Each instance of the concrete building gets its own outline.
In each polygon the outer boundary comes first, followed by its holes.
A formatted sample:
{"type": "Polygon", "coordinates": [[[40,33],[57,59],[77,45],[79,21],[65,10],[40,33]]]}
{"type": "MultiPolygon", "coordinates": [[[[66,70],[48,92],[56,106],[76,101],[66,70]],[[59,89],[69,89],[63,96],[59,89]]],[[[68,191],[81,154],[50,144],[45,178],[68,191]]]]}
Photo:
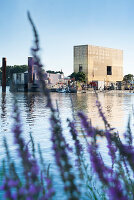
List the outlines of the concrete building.
{"type": "Polygon", "coordinates": [[[74,72],[78,73],[76,72],[82,71],[86,74],[87,80],[87,82],[97,81],[100,85],[107,85],[111,83],[114,83],[119,82],[123,80],[123,51],[121,50],[109,48],[102,47],[89,45],[80,45],[78,46],[74,46],[74,72]]]}

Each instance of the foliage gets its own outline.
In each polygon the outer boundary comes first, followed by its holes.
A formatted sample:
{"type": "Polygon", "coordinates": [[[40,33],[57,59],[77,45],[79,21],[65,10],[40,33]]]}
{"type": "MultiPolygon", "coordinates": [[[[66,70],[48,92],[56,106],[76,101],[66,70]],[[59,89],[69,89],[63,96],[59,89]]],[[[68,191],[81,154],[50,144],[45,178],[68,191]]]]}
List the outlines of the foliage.
{"type": "Polygon", "coordinates": [[[134,77],[134,75],[132,74],[128,74],[124,76],[123,80],[127,82],[132,80],[134,77]]]}
{"type": "Polygon", "coordinates": [[[75,78],[75,81],[85,82],[86,80],[86,76],[84,72],[77,72],[79,73],[73,72],[70,76],[70,78],[75,78]]]}
{"type": "MultiPolygon", "coordinates": [[[[52,148],[55,159],[63,185],[64,194],[65,199],[74,200],[88,199],[95,200],[134,200],[134,183],[133,179],[134,167],[134,150],[133,139],[130,124],[130,118],[129,121],[128,126],[124,136],[125,142],[124,143],[120,140],[119,135],[111,126],[108,122],[104,114],[96,93],[96,105],[103,122],[105,126],[105,130],[100,130],[92,126],[92,123],[88,119],[84,113],[80,112],[78,113],[81,123],[81,128],[78,133],[75,116],[73,112],[73,120],[67,119],[69,130],[70,133],[74,142],[74,148],[72,149],[64,137],[62,125],[60,117],[58,105],[54,108],[49,91],[46,86],[40,58],[38,54],[40,48],[38,35],[29,13],[28,12],[28,17],[33,29],[35,40],[31,52],[34,59],[42,90],[47,99],[47,107],[51,112],[50,118],[51,128],[51,136],[52,148]],[[111,159],[111,165],[106,165],[100,152],[98,143],[97,141],[98,137],[104,138],[107,142],[108,154],[111,159]],[[79,139],[79,133],[83,134],[85,140],[90,162],[85,160],[84,155],[84,149],[79,139]],[[72,162],[72,157],[70,156],[70,152],[74,155],[76,163],[72,162]],[[99,188],[94,184],[99,182],[99,188]],[[82,190],[84,186],[87,190],[82,190]],[[91,167],[91,171],[89,166],[89,164],[91,167]]],[[[44,200],[55,199],[55,186],[52,177],[48,172],[42,154],[40,146],[38,144],[38,149],[40,160],[36,156],[36,149],[31,133],[30,136],[30,143],[32,144],[32,148],[30,150],[28,143],[24,139],[22,135],[22,126],[18,106],[15,100],[13,111],[13,116],[14,122],[12,130],[14,138],[14,143],[17,147],[18,158],[20,161],[22,171],[20,175],[17,170],[16,164],[12,161],[6,138],[4,138],[4,145],[6,152],[6,156],[3,162],[3,170],[2,174],[4,174],[2,182],[1,190],[5,195],[2,199],[24,199],[22,200],[35,199],[44,200]]]]}
{"type": "Polygon", "coordinates": [[[64,73],[61,71],[56,71],[48,70],[45,72],[55,74],[59,73],[62,74],[64,73]]]}
{"type": "MultiPolygon", "coordinates": [[[[22,73],[28,70],[28,66],[26,65],[15,65],[13,66],[6,66],[6,84],[9,85],[10,79],[11,78],[13,73],[22,73]]],[[[0,79],[2,82],[2,66],[0,69],[0,79]]]]}

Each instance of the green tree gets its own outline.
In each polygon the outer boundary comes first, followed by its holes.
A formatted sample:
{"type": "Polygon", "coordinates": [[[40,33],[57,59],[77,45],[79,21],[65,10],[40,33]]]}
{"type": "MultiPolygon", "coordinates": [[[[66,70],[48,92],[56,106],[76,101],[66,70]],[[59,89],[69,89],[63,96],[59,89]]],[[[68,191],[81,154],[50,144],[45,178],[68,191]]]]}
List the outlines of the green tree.
{"type": "Polygon", "coordinates": [[[64,73],[61,71],[56,71],[48,70],[45,72],[55,74],[59,73],[62,74],[64,73]]]}
{"type": "MultiPolygon", "coordinates": [[[[6,66],[6,83],[8,86],[13,73],[23,73],[28,70],[28,66],[26,65],[16,65],[12,66],[6,66]]],[[[0,79],[2,82],[2,66],[0,69],[0,79]]]]}
{"type": "Polygon", "coordinates": [[[74,72],[68,77],[73,78],[75,78],[76,81],[76,75],[78,74],[74,72]]]}
{"type": "Polygon", "coordinates": [[[84,72],[78,72],[76,76],[77,81],[84,82],[86,81],[86,76],[84,72]]]}
{"type": "Polygon", "coordinates": [[[134,79],[134,75],[132,74],[128,74],[124,76],[123,81],[127,81],[126,82],[133,80],[131,79],[134,79]]]}
{"type": "Polygon", "coordinates": [[[70,76],[70,78],[75,78],[76,81],[85,82],[86,80],[86,76],[84,72],[79,72],[77,73],[73,72],[70,76]]]}

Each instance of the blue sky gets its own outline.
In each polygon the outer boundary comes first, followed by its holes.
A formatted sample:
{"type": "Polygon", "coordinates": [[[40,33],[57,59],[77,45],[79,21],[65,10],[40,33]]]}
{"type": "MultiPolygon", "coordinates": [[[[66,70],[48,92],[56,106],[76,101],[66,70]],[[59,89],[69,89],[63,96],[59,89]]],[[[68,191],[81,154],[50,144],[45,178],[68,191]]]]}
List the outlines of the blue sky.
{"type": "Polygon", "coordinates": [[[124,74],[134,73],[134,2],[133,0],[0,0],[0,66],[2,57],[7,57],[7,65],[22,64],[27,64],[27,57],[30,56],[30,49],[33,40],[33,36],[30,25],[27,19],[27,10],[29,10],[38,30],[40,37],[42,51],[41,52],[42,61],[46,69],[57,70],[63,70],[67,76],[68,75],[73,72],[73,46],[81,44],[89,44],[120,49],[124,50],[124,74]]]}

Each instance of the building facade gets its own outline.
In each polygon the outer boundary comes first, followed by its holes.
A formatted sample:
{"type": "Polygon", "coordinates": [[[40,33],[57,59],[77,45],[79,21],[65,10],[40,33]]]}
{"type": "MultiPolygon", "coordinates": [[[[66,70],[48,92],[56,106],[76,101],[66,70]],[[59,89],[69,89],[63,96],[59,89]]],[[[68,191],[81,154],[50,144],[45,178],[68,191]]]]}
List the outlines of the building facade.
{"type": "Polygon", "coordinates": [[[64,74],[62,73],[63,74],[59,73],[48,73],[47,71],[47,75],[48,83],[49,85],[53,86],[59,83],[63,83],[64,81],[64,74]]]}
{"type": "Polygon", "coordinates": [[[97,81],[106,84],[112,83],[119,82],[123,80],[123,51],[121,50],[109,48],[102,47],[89,45],[82,45],[78,46],[74,46],[74,72],[83,72],[86,74],[87,82],[97,81]]]}

